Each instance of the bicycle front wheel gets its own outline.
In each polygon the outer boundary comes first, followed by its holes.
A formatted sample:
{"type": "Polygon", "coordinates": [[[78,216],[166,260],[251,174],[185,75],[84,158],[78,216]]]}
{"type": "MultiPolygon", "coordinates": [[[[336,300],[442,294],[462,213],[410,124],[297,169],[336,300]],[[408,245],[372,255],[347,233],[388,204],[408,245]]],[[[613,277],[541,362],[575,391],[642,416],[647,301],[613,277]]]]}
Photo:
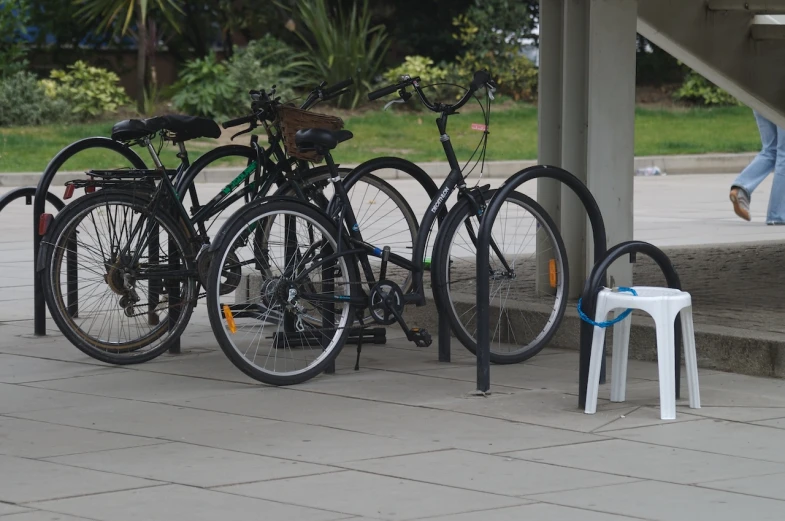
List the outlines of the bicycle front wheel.
{"type": "MultiPolygon", "coordinates": [[[[564,315],[568,292],[568,264],[564,244],[554,222],[539,204],[525,195],[514,192],[505,200],[492,228],[488,278],[490,283],[490,324],[491,362],[499,364],[519,363],[539,353],[554,335],[564,315]]],[[[461,201],[449,214],[442,234],[438,237],[433,268],[434,294],[442,311],[448,313],[453,332],[469,351],[476,354],[476,331],[477,237],[480,221],[468,201],[461,201]]],[[[488,191],[485,198],[491,198],[496,191],[488,191]]]]}
{"type": "Polygon", "coordinates": [[[45,270],[43,281],[45,298],[53,319],[62,333],[78,348],[93,358],[112,364],[132,364],[147,361],[163,353],[181,334],[189,320],[195,295],[195,285],[188,273],[193,270],[188,242],[180,226],[162,212],[150,208],[149,198],[123,191],[102,190],[82,197],[58,214],[43,251],[45,270]]]}
{"type": "Polygon", "coordinates": [[[251,377],[264,383],[281,386],[302,383],[321,373],[338,355],[344,345],[354,318],[358,279],[352,257],[338,253],[347,245],[339,245],[334,224],[316,209],[304,203],[289,200],[259,202],[231,217],[222,230],[220,242],[212,254],[207,290],[208,310],[211,326],[222,349],[235,366],[251,377]],[[227,292],[227,279],[239,275],[239,282],[227,292]]]}

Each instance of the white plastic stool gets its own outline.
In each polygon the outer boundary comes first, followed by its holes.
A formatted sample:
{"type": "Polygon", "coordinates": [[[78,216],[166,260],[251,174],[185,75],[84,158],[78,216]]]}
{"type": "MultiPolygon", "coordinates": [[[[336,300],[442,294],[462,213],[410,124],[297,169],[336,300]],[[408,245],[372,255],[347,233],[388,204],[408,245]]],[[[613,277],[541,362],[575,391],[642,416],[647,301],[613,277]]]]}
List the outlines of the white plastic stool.
{"type": "MultiPolygon", "coordinates": [[[[689,293],[674,289],[657,287],[633,287],[637,295],[603,288],[598,294],[595,318],[596,323],[605,321],[609,313],[614,310],[637,309],[647,312],[655,320],[659,375],[661,420],[676,419],[675,383],[675,338],[674,325],[677,315],[681,313],[682,332],[689,393],[690,408],[700,408],[700,400],[691,297],[689,293]]],[[[611,385],[611,402],[624,402],[626,393],[627,363],[631,315],[613,326],[613,339],[611,385]]],[[[604,329],[594,326],[585,412],[592,415],[596,412],[600,374],[603,353],[604,329]]]]}

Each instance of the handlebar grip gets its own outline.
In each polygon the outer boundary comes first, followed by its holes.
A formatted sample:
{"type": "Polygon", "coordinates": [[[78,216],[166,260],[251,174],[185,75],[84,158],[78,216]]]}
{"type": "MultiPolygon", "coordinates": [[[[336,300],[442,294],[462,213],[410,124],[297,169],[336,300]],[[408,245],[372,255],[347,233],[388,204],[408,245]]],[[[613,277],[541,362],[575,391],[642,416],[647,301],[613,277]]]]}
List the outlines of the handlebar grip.
{"type": "Polygon", "coordinates": [[[323,101],[328,101],[334,99],[347,93],[351,90],[347,88],[347,89],[332,93],[323,97],[323,101]]]}
{"type": "Polygon", "coordinates": [[[353,85],[353,78],[350,77],[334,85],[330,86],[323,90],[324,96],[329,96],[350,86],[353,85]]]}
{"type": "Polygon", "coordinates": [[[491,82],[491,77],[489,73],[485,70],[475,71],[473,79],[470,86],[472,92],[477,90],[487,83],[491,82]]]}
{"type": "Polygon", "coordinates": [[[402,82],[395,85],[391,85],[378,90],[372,92],[368,94],[368,100],[372,101],[395,92],[407,86],[409,82],[402,82]]]}
{"type": "Polygon", "coordinates": [[[223,128],[226,129],[248,123],[250,123],[256,119],[256,115],[249,115],[251,116],[246,116],[239,118],[233,119],[222,123],[223,128]]]}

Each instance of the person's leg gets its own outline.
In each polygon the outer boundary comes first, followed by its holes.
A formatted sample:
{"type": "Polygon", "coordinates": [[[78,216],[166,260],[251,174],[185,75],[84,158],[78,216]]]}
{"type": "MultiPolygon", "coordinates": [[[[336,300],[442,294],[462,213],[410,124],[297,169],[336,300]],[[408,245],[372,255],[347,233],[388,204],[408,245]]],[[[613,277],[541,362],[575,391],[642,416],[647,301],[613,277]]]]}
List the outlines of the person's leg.
{"type": "Polygon", "coordinates": [[[777,155],[777,127],[757,112],[753,111],[758,127],[762,144],[761,152],[755,158],[736,178],[731,186],[730,197],[736,214],[746,220],[750,221],[749,207],[751,194],[757,187],[774,169],[777,155]]]}
{"type": "Polygon", "coordinates": [[[777,152],[774,171],[774,176],[767,215],[767,224],[785,224],[785,129],[777,128],[777,152]]]}

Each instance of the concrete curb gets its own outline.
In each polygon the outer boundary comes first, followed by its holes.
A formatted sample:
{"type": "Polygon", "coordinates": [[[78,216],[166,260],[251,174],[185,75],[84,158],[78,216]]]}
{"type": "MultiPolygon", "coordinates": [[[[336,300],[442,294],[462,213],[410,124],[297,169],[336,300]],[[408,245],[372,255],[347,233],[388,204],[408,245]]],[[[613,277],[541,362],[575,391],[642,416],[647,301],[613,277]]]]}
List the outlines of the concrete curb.
{"type": "MultiPolygon", "coordinates": [[[[708,325],[695,322],[695,335],[698,364],[700,368],[753,376],[785,378],[785,341],[777,335],[764,333],[753,330],[708,325]]],[[[656,361],[656,335],[653,322],[643,317],[633,317],[630,335],[629,360],[656,361]]],[[[570,302],[561,325],[548,347],[578,350],[580,343],[580,329],[581,321],[577,314],[574,303],[570,302]]],[[[421,327],[427,329],[434,339],[435,345],[438,334],[438,317],[435,304],[429,297],[426,307],[407,309],[404,315],[410,327],[421,327]]],[[[450,345],[453,353],[461,353],[466,349],[454,336],[450,345]]]]}
{"type": "MultiPolygon", "coordinates": [[[[751,162],[756,154],[720,154],[635,157],[635,169],[655,166],[669,175],[694,174],[733,174],[738,173],[751,162]]],[[[484,178],[506,178],[523,169],[537,164],[536,160],[523,160],[519,161],[499,161],[487,162],[485,166],[484,178]]],[[[40,173],[0,173],[0,187],[36,186],[40,177],[40,173]]],[[[197,178],[197,182],[212,183],[227,183],[239,173],[239,168],[210,168],[197,178]]],[[[446,162],[423,162],[418,164],[434,178],[444,178],[450,170],[446,162]]],[[[55,186],[60,186],[68,180],[84,178],[84,172],[63,172],[57,174],[54,182],[55,186]]],[[[396,171],[391,171],[382,177],[389,179],[404,177],[396,171]]],[[[343,166],[352,167],[357,165],[347,164],[343,166]]]]}

